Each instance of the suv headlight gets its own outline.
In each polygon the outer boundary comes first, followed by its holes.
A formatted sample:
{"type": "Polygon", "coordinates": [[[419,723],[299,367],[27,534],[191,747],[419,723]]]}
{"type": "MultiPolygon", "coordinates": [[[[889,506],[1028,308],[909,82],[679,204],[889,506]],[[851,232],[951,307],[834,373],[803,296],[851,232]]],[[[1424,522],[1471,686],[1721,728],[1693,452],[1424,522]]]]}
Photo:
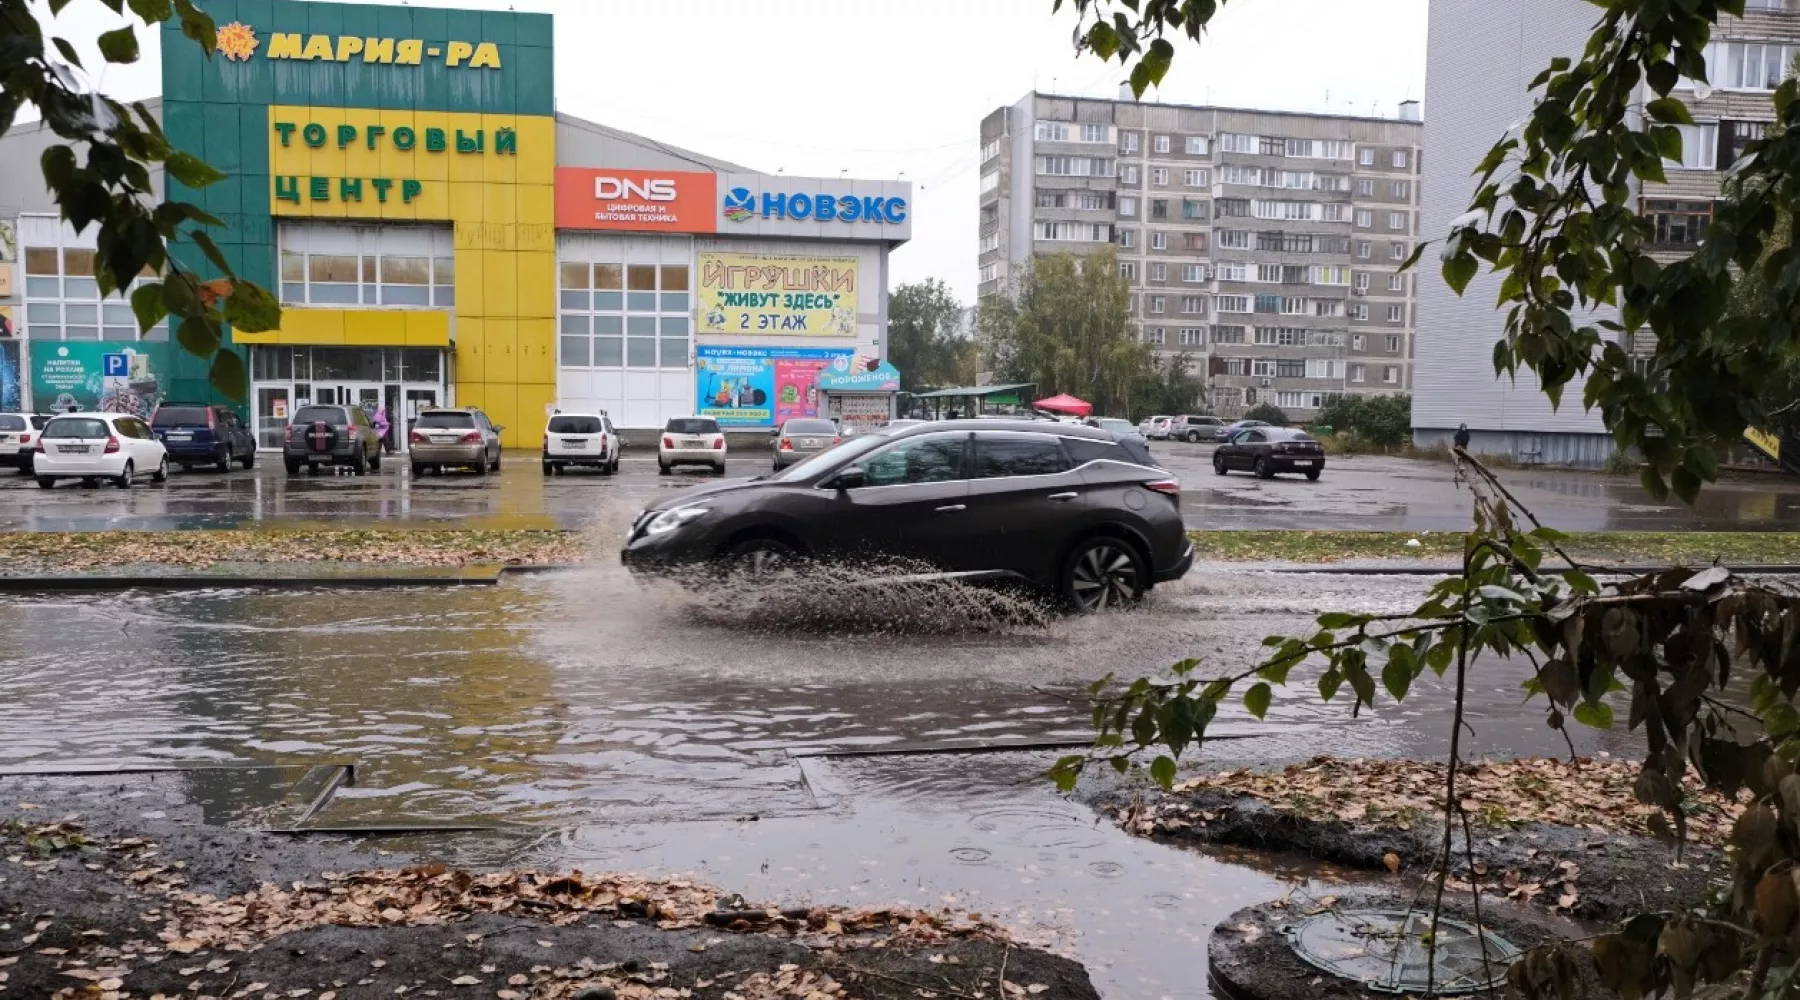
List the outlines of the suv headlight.
{"type": "Polygon", "coordinates": [[[687,506],[664,511],[653,517],[645,529],[645,535],[659,535],[673,531],[691,522],[708,513],[709,508],[694,506],[687,506]]]}

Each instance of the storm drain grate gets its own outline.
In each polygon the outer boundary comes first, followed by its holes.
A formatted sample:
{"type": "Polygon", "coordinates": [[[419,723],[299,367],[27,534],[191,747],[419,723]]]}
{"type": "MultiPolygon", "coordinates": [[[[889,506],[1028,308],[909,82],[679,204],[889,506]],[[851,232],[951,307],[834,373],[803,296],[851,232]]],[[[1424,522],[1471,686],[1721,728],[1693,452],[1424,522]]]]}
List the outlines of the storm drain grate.
{"type": "Polygon", "coordinates": [[[1520,954],[1518,947],[1490,932],[1480,932],[1469,923],[1439,918],[1435,975],[1429,971],[1432,916],[1425,911],[1334,910],[1316,914],[1286,928],[1287,941],[1300,958],[1328,973],[1357,982],[1370,989],[1395,993],[1423,993],[1431,984],[1439,994],[1463,994],[1504,985],[1506,970],[1520,954]]]}

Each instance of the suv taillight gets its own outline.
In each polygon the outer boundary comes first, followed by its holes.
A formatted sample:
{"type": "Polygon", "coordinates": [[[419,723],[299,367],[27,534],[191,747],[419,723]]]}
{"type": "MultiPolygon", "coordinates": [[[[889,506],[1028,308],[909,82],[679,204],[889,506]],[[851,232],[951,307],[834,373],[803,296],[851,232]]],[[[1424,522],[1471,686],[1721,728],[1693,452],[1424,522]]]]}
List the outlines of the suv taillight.
{"type": "Polygon", "coordinates": [[[786,438],[782,438],[779,443],[780,450],[793,450],[793,445],[791,440],[786,438]]]}
{"type": "Polygon", "coordinates": [[[32,437],[30,433],[25,433],[20,436],[19,443],[22,444],[28,444],[32,442],[32,437]]]}
{"type": "Polygon", "coordinates": [[[117,437],[109,435],[107,442],[103,450],[104,454],[113,454],[120,451],[120,443],[117,437]]]}
{"type": "Polygon", "coordinates": [[[414,443],[428,443],[429,439],[426,434],[418,430],[413,430],[410,435],[410,441],[414,443]]]}
{"type": "Polygon", "coordinates": [[[462,443],[469,444],[480,444],[482,439],[479,431],[472,431],[463,436],[462,443]]]}
{"type": "Polygon", "coordinates": [[[217,424],[216,412],[209,406],[207,409],[207,426],[209,430],[216,430],[217,424]]]}

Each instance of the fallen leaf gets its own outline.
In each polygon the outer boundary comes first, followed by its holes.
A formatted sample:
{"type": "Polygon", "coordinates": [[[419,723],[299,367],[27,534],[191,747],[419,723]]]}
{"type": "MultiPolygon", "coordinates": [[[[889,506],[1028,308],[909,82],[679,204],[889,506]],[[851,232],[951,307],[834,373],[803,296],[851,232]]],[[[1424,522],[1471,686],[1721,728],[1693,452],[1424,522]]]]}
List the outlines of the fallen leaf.
{"type": "Polygon", "coordinates": [[[463,986],[467,986],[478,985],[481,981],[476,977],[472,975],[462,975],[451,980],[452,985],[463,986]]]}
{"type": "Polygon", "coordinates": [[[1390,873],[1398,873],[1401,866],[1401,860],[1397,854],[1392,852],[1389,852],[1383,855],[1383,864],[1390,873]]]}
{"type": "Polygon", "coordinates": [[[190,954],[202,948],[201,942],[189,939],[181,939],[168,943],[165,947],[169,951],[181,954],[190,954]]]}

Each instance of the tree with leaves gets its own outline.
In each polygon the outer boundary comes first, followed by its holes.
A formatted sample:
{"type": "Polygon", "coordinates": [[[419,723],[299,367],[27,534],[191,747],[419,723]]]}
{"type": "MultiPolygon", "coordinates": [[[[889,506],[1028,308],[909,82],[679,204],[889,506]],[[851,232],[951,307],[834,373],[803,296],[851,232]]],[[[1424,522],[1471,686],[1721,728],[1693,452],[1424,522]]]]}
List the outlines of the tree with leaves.
{"type": "Polygon", "coordinates": [[[924,282],[901,284],[890,294],[888,302],[888,359],[900,371],[909,391],[972,384],[975,376],[975,343],[961,331],[963,307],[943,281],[927,278],[924,282]]]}
{"type": "Polygon", "coordinates": [[[1246,412],[1244,419],[1261,421],[1268,424],[1280,427],[1288,426],[1290,420],[1284,411],[1272,403],[1264,402],[1256,405],[1246,412]]]}
{"type": "MultiPolygon", "coordinates": [[[[1614,693],[1629,703],[1626,726],[1644,735],[1645,754],[1634,794],[1662,811],[1670,838],[1683,836],[1689,774],[1722,793],[1753,797],[1730,833],[1731,890],[1715,899],[1684,899],[1646,908],[1610,934],[1535,948],[1511,968],[1507,983],[1519,996],[1568,998],[1580,962],[1622,997],[1695,994],[1770,999],[1800,992],[1800,648],[1800,598],[1719,568],[1664,570],[1603,585],[1473,455],[1454,450],[1457,478],[1471,490],[1474,516],[1459,572],[1434,587],[1418,607],[1395,615],[1329,611],[1305,635],[1268,637],[1266,658],[1205,678],[1191,659],[1159,677],[1093,685],[1095,748],[1060,761],[1053,773],[1065,787],[1095,760],[1129,772],[1139,755],[1151,755],[1150,776],[1167,788],[1181,753],[1200,744],[1224,700],[1238,693],[1252,715],[1268,712],[1273,688],[1304,676],[1326,701],[1345,695],[1356,711],[1385,694],[1402,701],[1425,670],[1447,678],[1455,691],[1436,883],[1439,912],[1458,825],[1467,822],[1457,787],[1467,686],[1478,657],[1519,657],[1534,668],[1527,692],[1544,698],[1547,727],[1614,725],[1614,693]]],[[[1554,405],[1577,376],[1587,380],[1581,405],[1599,411],[1621,450],[1644,456],[1643,485],[1659,497],[1671,489],[1688,502],[1717,475],[1720,453],[1749,426],[1767,425],[1786,364],[1800,347],[1800,262],[1788,225],[1800,202],[1800,84],[1788,78],[1771,95],[1775,126],[1733,165],[1709,230],[1695,253],[1669,263],[1652,256],[1653,224],[1631,209],[1639,184],[1662,181],[1664,160],[1679,158],[1688,108],[1672,94],[1680,79],[1707,80],[1704,52],[1720,19],[1744,15],[1744,0],[1593,0],[1598,21],[1579,56],[1556,59],[1531,82],[1531,112],[1480,162],[1469,212],[1455,220],[1439,251],[1444,280],[1460,293],[1484,264],[1499,274],[1503,332],[1494,349],[1496,376],[1533,375],[1554,405]],[[1652,339],[1647,371],[1635,366],[1624,344],[1642,334],[1652,339]],[[1616,307],[1617,320],[1594,318],[1598,306],[1616,307]]],[[[1138,93],[1160,80],[1175,56],[1174,39],[1199,40],[1219,0],[1054,0],[1078,15],[1078,47],[1126,64],[1138,93]]]]}
{"type": "Polygon", "coordinates": [[[1194,361],[1185,351],[1158,362],[1140,378],[1140,386],[1133,391],[1131,410],[1123,415],[1138,420],[1154,415],[1175,415],[1188,413],[1197,409],[1205,388],[1203,379],[1194,374],[1194,361]]]}
{"type": "MultiPolygon", "coordinates": [[[[279,325],[279,305],[267,289],[237,278],[204,229],[224,223],[190,203],[167,201],[153,185],[151,170],[159,164],[170,177],[191,188],[202,188],[224,177],[188,151],[174,149],[144,104],[125,106],[82,82],[88,77],[74,46],[65,38],[48,36],[28,0],[0,0],[0,135],[11,129],[21,112],[32,108],[63,142],[48,148],[40,159],[43,176],[63,218],[78,231],[96,230],[95,278],[103,295],[119,294],[144,272],[160,277],[133,290],[130,301],[142,331],[167,318],[182,348],[210,362],[210,381],[221,392],[239,400],[247,397],[248,379],[240,355],[221,346],[226,325],[249,332],[273,329],[279,325]],[[182,263],[185,258],[209,261],[219,276],[212,278],[182,263]],[[189,243],[199,254],[171,253],[171,246],[189,243]]],[[[178,18],[184,35],[211,55],[217,42],[214,22],[190,0],[98,0],[116,14],[128,15],[148,28],[178,18]]],[[[97,48],[109,63],[134,63],[141,53],[135,25],[130,24],[100,35],[97,48]]],[[[48,0],[52,17],[67,9],[72,0],[48,0]]]]}

